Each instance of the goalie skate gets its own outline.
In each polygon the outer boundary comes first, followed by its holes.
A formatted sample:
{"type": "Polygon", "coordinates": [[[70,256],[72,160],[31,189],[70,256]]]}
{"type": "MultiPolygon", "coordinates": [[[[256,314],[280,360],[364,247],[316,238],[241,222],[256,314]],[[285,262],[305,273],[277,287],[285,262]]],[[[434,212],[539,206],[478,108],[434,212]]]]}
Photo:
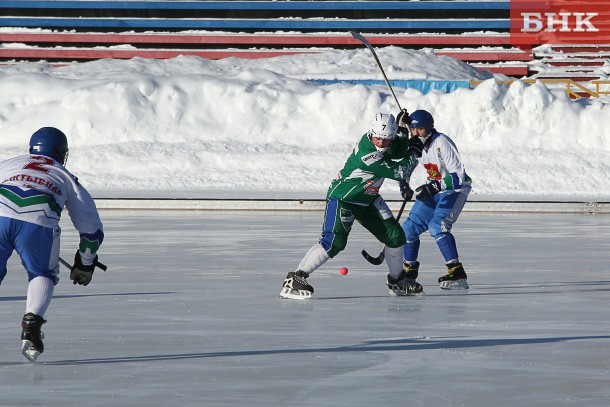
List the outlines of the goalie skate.
{"type": "Polygon", "coordinates": [[[311,298],[314,291],[313,287],[307,283],[306,279],[309,275],[301,270],[294,272],[289,272],[283,284],[280,294],[280,298],[302,300],[311,298]]]}

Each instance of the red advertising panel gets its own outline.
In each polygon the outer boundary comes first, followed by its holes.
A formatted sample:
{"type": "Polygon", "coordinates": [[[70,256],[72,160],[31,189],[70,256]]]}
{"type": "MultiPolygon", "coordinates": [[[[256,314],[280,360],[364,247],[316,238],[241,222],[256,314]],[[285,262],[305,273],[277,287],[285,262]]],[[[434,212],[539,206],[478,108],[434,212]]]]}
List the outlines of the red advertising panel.
{"type": "Polygon", "coordinates": [[[510,25],[511,43],[515,45],[560,44],[610,44],[610,0],[550,0],[546,1],[534,0],[510,0],[510,25]]]}

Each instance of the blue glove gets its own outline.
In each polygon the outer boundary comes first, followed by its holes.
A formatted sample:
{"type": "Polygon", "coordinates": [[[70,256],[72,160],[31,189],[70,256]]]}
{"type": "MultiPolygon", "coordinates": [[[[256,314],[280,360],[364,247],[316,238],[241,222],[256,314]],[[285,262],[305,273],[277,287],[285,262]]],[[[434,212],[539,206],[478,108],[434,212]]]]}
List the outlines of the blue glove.
{"type": "Polygon", "coordinates": [[[439,180],[434,180],[417,188],[416,190],[418,193],[415,199],[424,201],[430,199],[439,192],[441,191],[441,184],[439,180]]]}
{"type": "Polygon", "coordinates": [[[402,196],[404,200],[408,201],[412,199],[414,192],[410,187],[408,181],[404,179],[399,181],[399,185],[401,196],[402,196]]]}

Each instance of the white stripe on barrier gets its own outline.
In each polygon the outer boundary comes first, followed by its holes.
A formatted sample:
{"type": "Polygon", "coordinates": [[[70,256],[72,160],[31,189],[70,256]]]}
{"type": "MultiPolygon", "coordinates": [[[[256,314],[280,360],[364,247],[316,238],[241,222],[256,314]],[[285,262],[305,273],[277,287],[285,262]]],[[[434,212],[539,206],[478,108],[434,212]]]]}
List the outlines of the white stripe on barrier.
{"type": "MultiPolygon", "coordinates": [[[[96,203],[99,210],[219,210],[242,211],[322,211],[325,207],[325,200],[302,200],[296,199],[290,200],[238,199],[121,199],[97,198],[96,203]]],[[[540,213],[587,213],[610,214],[610,202],[570,202],[530,201],[525,202],[497,201],[467,201],[462,212],[517,212],[540,213]]],[[[387,201],[392,211],[398,211],[402,201],[387,201]]],[[[409,210],[413,203],[408,203],[405,210],[409,210]]]]}

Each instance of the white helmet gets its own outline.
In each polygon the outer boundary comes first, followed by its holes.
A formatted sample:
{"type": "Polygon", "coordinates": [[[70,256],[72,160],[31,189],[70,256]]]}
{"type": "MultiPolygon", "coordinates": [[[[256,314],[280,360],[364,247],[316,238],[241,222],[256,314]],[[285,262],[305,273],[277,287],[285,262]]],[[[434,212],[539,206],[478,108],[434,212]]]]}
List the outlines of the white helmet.
{"type": "Polygon", "coordinates": [[[381,113],[377,113],[374,118],[371,124],[371,128],[368,134],[370,137],[374,137],[393,140],[396,136],[398,128],[394,116],[391,114],[381,113]]]}

